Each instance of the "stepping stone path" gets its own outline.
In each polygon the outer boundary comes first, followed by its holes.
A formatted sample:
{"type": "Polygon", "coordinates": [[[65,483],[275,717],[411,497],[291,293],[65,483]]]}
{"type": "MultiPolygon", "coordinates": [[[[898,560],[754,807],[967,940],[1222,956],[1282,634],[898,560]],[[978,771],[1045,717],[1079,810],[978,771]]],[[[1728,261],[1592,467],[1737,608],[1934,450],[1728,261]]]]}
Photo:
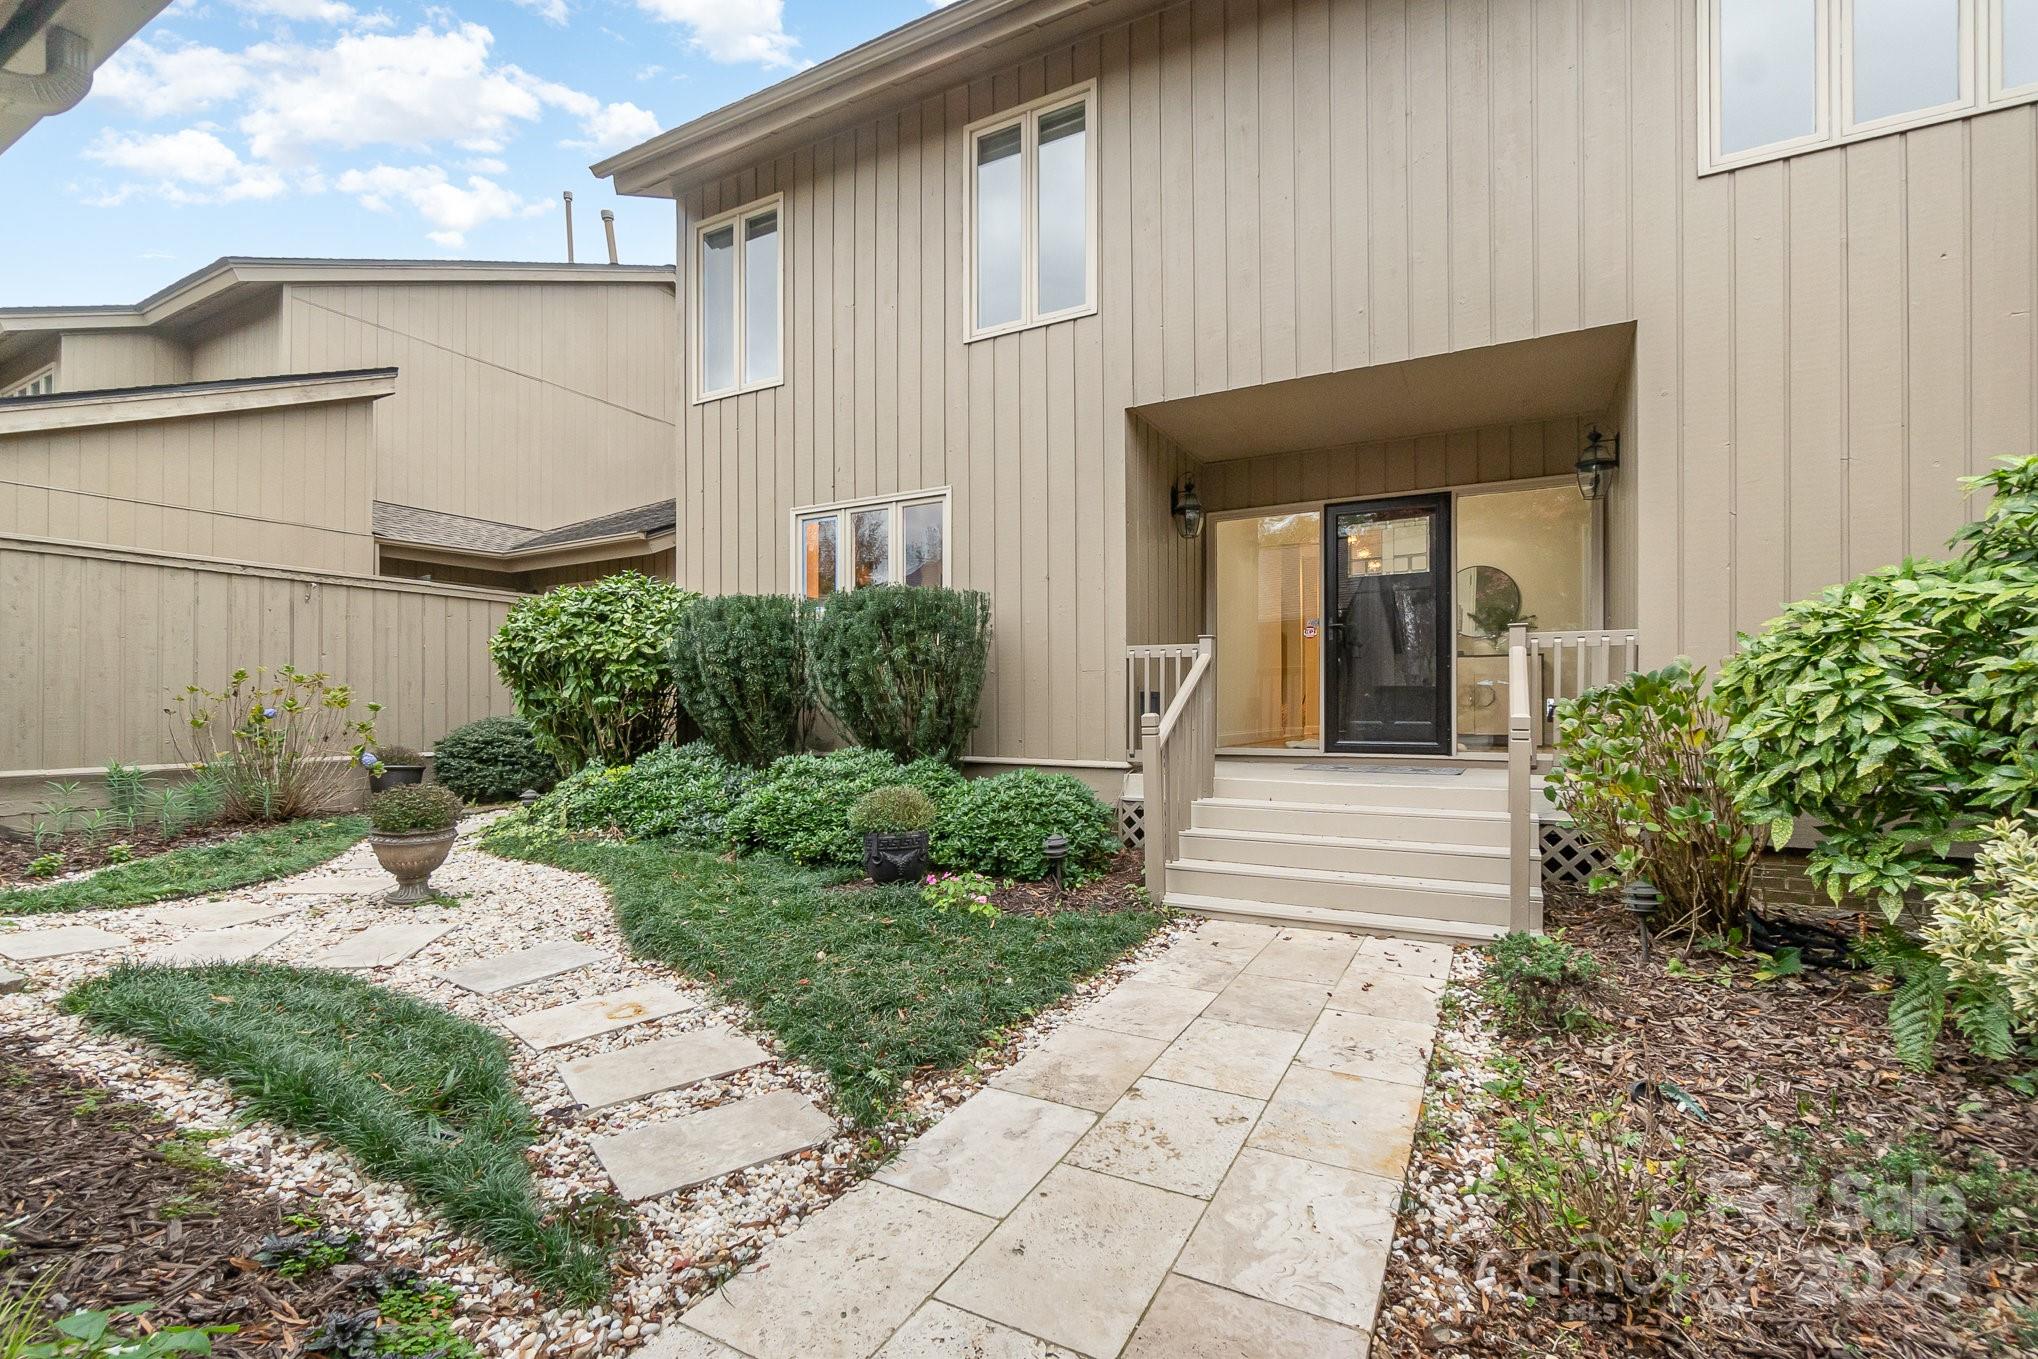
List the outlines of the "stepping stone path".
{"type": "Polygon", "coordinates": [[[19,961],[30,961],[125,947],[130,941],[124,937],[90,926],[65,926],[54,928],[0,932],[0,956],[19,961]]]}
{"type": "Polygon", "coordinates": [[[357,970],[387,968],[408,958],[451,930],[455,922],[440,918],[372,926],[342,940],[312,960],[311,965],[330,969],[357,970]]]}
{"type": "Polygon", "coordinates": [[[619,1134],[592,1139],[593,1150],[625,1198],[633,1202],[691,1186],[819,1144],[835,1134],[836,1123],[795,1090],[778,1090],[676,1119],[649,1124],[619,1134]]]}
{"type": "Polygon", "coordinates": [[[728,1074],[768,1061],[770,1054],[752,1040],[726,1029],[710,1029],[639,1044],[560,1065],[561,1073],[570,1092],[584,1107],[599,1109],[728,1074]]]}
{"type": "Polygon", "coordinates": [[[519,1016],[506,1022],[505,1027],[536,1050],[548,1050],[694,1008],[693,1002],[671,987],[659,984],[647,984],[519,1016]]]}
{"type": "Polygon", "coordinates": [[[271,927],[244,925],[199,931],[156,950],[149,956],[152,963],[186,965],[241,962],[253,958],[294,932],[294,925],[271,927]]]}
{"type": "Polygon", "coordinates": [[[355,875],[329,877],[276,885],[267,889],[271,896],[300,896],[369,895],[395,889],[393,880],[387,876],[355,875]]]}
{"type": "Polygon", "coordinates": [[[159,925],[197,929],[213,929],[250,924],[289,913],[294,907],[261,902],[204,901],[193,904],[147,912],[144,917],[159,925]]]}
{"type": "Polygon", "coordinates": [[[456,968],[439,971],[438,976],[476,994],[489,995],[548,978],[603,960],[606,956],[601,950],[573,940],[551,940],[525,950],[498,955],[456,968]]]}

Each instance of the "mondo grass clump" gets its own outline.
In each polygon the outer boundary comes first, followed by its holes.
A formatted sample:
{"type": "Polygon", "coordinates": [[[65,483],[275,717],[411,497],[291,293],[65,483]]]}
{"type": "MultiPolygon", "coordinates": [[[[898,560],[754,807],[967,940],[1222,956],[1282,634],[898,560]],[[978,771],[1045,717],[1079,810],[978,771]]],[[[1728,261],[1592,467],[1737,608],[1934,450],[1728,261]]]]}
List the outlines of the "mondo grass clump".
{"type": "Polygon", "coordinates": [[[326,1137],[347,1148],[371,1175],[400,1182],[532,1282],[576,1305],[595,1305],[607,1297],[611,1287],[604,1247],[540,1200],[523,1153],[536,1131],[534,1115],[518,1095],[502,1042],[488,1031],[445,1010],[342,974],[247,962],[193,967],[127,965],[78,986],[64,998],[64,1008],[101,1028],[145,1040],[206,1074],[223,1079],[261,1115],[300,1132],[326,1137]]]}
{"type": "Polygon", "coordinates": [[[89,876],[53,885],[0,890],[0,915],[22,916],[135,906],[229,889],[297,874],[331,860],[359,842],[370,830],[367,817],[350,816],[318,820],[303,820],[247,832],[218,843],[187,847],[105,868],[89,876]]]}

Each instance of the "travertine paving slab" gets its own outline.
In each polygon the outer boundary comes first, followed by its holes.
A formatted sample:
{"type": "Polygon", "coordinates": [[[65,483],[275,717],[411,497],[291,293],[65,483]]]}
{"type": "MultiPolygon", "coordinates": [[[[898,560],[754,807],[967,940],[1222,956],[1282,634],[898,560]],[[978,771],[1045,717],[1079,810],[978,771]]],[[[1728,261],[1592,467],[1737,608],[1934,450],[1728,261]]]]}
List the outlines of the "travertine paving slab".
{"type": "Polygon", "coordinates": [[[1255,1359],[1259,1356],[1282,1356],[1286,1359],[1366,1359],[1370,1342],[1365,1331],[1339,1325],[1299,1311],[1177,1275],[1170,1275],[1124,1351],[1124,1359],[1255,1359]]]}
{"type": "Polygon", "coordinates": [[[198,929],[214,929],[250,924],[291,913],[294,907],[269,901],[241,901],[220,900],[198,902],[186,905],[148,911],[141,917],[161,925],[198,929]]]}
{"type": "Polygon", "coordinates": [[[592,1138],[592,1148],[624,1198],[635,1201],[694,1185],[816,1145],[834,1134],[836,1123],[795,1090],[779,1090],[678,1118],[632,1128],[620,1134],[592,1138]]]}
{"type": "Polygon", "coordinates": [[[1069,1154],[1066,1163],[1182,1194],[1208,1198],[1215,1190],[1252,1127],[1262,1101],[1206,1089],[1147,1078],[1136,1082],[1069,1154]]]}
{"type": "Polygon", "coordinates": [[[1359,936],[1312,930],[1289,930],[1282,933],[1258,952],[1246,969],[1248,973],[1330,986],[1337,982],[1360,949],[1361,941],[1359,936]]]}
{"type": "Polygon", "coordinates": [[[1051,1345],[1032,1336],[931,1300],[877,1353],[876,1359],[1063,1359],[1073,1353],[1051,1345]]]}
{"type": "Polygon", "coordinates": [[[1077,1016],[1077,1022],[1090,1027],[1164,1040],[1173,1040],[1210,1002],[1213,996],[1205,990],[1127,980],[1084,1008],[1077,1016]]]}
{"type": "Polygon", "coordinates": [[[208,962],[241,962],[257,956],[294,932],[295,926],[268,926],[242,925],[198,931],[152,952],[150,961],[175,965],[191,965],[208,962]]]}
{"type": "Polygon", "coordinates": [[[561,1075],[576,1100],[593,1110],[727,1074],[770,1060],[770,1054],[752,1040],[727,1029],[718,1028],[682,1034],[560,1064],[561,1075]]]}
{"type": "Polygon", "coordinates": [[[1151,1077],[1262,1099],[1273,1094],[1302,1040],[1302,1033],[1205,1018],[1196,1019],[1147,1071],[1151,1077]]]}
{"type": "Polygon", "coordinates": [[[1246,974],[1229,983],[1203,1012],[1204,1017],[1305,1033],[1313,1026],[1331,994],[1330,986],[1257,974],[1246,974]]]}
{"type": "Polygon", "coordinates": [[[1376,937],[1367,939],[1360,955],[1372,969],[1398,972],[1440,983],[1448,978],[1455,950],[1449,945],[1429,942],[1376,937]]]}
{"type": "Polygon", "coordinates": [[[393,878],[385,875],[349,875],[329,877],[275,885],[267,889],[270,895],[282,897],[340,895],[367,895],[393,890],[396,885],[393,878]]]}
{"type": "Polygon", "coordinates": [[[544,1050],[571,1044],[604,1033],[674,1014],[694,1007],[695,1003],[670,986],[649,983],[522,1015],[506,1020],[504,1027],[535,1049],[544,1050]]]}
{"type": "Polygon", "coordinates": [[[1140,982],[1178,986],[1214,992],[1221,990],[1242,972],[1251,959],[1250,953],[1233,949],[1199,949],[1192,941],[1173,946],[1162,956],[1139,966],[1130,979],[1140,982]]]}
{"type": "Polygon", "coordinates": [[[63,926],[51,928],[16,930],[0,929],[0,956],[19,961],[29,961],[108,950],[126,946],[130,942],[127,938],[90,926],[63,926]]]}
{"type": "Polygon", "coordinates": [[[1275,926],[1240,921],[1207,920],[1198,927],[1192,937],[1176,948],[1191,946],[1250,957],[1274,939],[1281,931],[1275,926]]]}
{"type": "Polygon", "coordinates": [[[1398,1181],[1404,1176],[1421,1108],[1421,1087],[1316,1069],[1298,1064],[1291,1067],[1248,1140],[1251,1147],[1343,1167],[1398,1181]]]}
{"type": "Polygon", "coordinates": [[[1175,1265],[1181,1274],[1347,1325],[1370,1328],[1377,1310],[1381,1282],[1392,1239],[1400,1183],[1305,1160],[1249,1149],[1241,1153],[1175,1265]]]}
{"type": "Polygon", "coordinates": [[[937,1299],[1091,1356],[1113,1357],[1125,1342],[1204,1206],[1203,1201],[1066,1165],[1056,1168],[939,1289],[937,1299]]]}
{"type": "Polygon", "coordinates": [[[1376,1017],[1326,1009],[1304,1042],[1295,1059],[1305,1066],[1422,1087],[1435,1038],[1435,1028],[1430,1024],[1376,1017]]]}
{"type": "Polygon", "coordinates": [[[1360,1014],[1432,1024],[1437,1021],[1437,1006],[1443,982],[1396,971],[1376,971],[1362,952],[1333,991],[1328,1002],[1329,1008],[1360,1014]]]}
{"type": "Polygon", "coordinates": [[[26,990],[30,978],[0,966],[0,995],[17,993],[26,990]]]}
{"type": "Polygon", "coordinates": [[[866,1181],[765,1251],[757,1271],[738,1275],[686,1313],[685,1324],[760,1359],[865,1359],[918,1309],[927,1295],[993,1229],[993,1220],[886,1185],[866,1181]]]}
{"type": "Polygon", "coordinates": [[[450,931],[455,922],[442,918],[428,918],[371,926],[341,940],[310,961],[312,966],[348,970],[378,969],[392,966],[408,958],[450,931]]]}
{"type": "Polygon", "coordinates": [[[632,1359],[748,1359],[741,1352],[681,1324],[670,1324],[648,1344],[633,1354],[632,1359]]]}
{"type": "Polygon", "coordinates": [[[986,1088],[976,1093],[874,1174],[877,1180],[987,1215],[1002,1216],[1011,1212],[1096,1120],[1092,1112],[1000,1089],[986,1088]]]}
{"type": "Polygon", "coordinates": [[[491,994],[555,976],[602,960],[608,955],[590,945],[570,939],[544,941],[525,950],[496,955],[454,968],[441,970],[438,975],[458,986],[478,994],[491,994]]]}
{"type": "Polygon", "coordinates": [[[1040,1046],[989,1082],[994,1087],[1099,1112],[1109,1108],[1166,1047],[1163,1041],[1070,1024],[1057,1031],[1040,1046]]]}

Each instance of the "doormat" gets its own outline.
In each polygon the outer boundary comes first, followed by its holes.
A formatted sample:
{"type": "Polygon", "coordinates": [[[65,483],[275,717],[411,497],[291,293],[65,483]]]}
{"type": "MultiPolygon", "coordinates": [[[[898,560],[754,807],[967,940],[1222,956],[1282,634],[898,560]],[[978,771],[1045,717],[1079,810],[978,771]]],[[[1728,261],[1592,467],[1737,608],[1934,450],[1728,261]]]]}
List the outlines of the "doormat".
{"type": "Polygon", "coordinates": [[[1404,774],[1443,777],[1461,776],[1465,772],[1463,768],[1451,766],[1397,765],[1374,764],[1359,765],[1314,763],[1294,767],[1299,772],[1326,772],[1404,774]]]}

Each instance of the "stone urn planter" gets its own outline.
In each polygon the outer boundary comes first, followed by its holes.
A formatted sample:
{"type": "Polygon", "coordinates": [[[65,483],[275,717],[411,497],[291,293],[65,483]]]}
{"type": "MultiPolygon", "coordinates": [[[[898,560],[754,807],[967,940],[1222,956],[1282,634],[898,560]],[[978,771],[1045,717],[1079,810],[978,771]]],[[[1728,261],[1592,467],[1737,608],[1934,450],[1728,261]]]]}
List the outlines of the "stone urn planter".
{"type": "Polygon", "coordinates": [[[458,834],[454,828],[406,833],[371,833],[369,841],[381,866],[397,880],[398,887],[384,899],[390,904],[414,904],[432,899],[430,877],[446,860],[458,834]]]}
{"type": "Polygon", "coordinates": [[[902,882],[917,882],[928,874],[929,831],[867,832],[863,838],[865,871],[873,882],[881,885],[902,882]]]}

